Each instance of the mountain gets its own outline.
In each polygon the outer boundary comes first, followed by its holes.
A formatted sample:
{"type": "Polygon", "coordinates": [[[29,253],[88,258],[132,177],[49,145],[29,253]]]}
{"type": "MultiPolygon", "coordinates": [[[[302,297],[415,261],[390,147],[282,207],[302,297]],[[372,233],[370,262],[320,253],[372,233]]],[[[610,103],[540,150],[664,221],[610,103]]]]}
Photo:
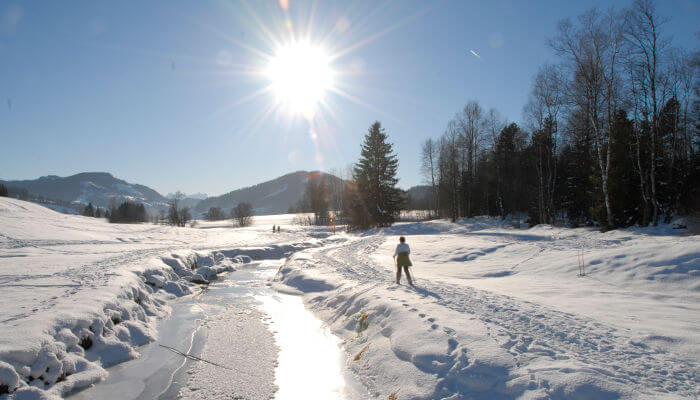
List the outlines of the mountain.
{"type": "Polygon", "coordinates": [[[241,202],[247,202],[253,205],[255,214],[276,214],[288,212],[290,206],[296,206],[303,197],[306,185],[309,179],[324,177],[329,185],[342,183],[341,179],[333,175],[318,171],[297,171],[257,185],[236,190],[220,196],[210,197],[199,202],[194,210],[204,214],[210,207],[219,207],[227,211],[241,202]]]}
{"type": "Polygon", "coordinates": [[[432,187],[428,185],[418,185],[412,187],[407,190],[408,202],[408,208],[416,210],[424,210],[432,208],[432,187]]]}
{"type": "Polygon", "coordinates": [[[37,200],[50,199],[66,205],[71,205],[78,209],[89,203],[106,208],[110,206],[110,201],[114,198],[117,204],[127,200],[143,203],[150,210],[167,208],[167,199],[154,190],[144,185],[132,184],[104,172],[87,172],[65,177],[61,177],[54,175],[44,176],[34,180],[0,181],[7,186],[15,190],[26,190],[32,199],[37,200]]]}

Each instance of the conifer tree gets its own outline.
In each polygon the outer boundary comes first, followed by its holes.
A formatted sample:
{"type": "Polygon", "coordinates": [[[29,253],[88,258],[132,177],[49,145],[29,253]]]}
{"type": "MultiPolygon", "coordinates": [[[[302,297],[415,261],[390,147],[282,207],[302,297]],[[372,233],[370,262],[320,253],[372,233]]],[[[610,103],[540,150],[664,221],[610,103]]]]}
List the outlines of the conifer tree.
{"type": "Polygon", "coordinates": [[[95,215],[94,208],[92,204],[90,202],[84,209],[82,213],[83,217],[84,216],[94,217],[95,215]]]}
{"type": "Polygon", "coordinates": [[[360,214],[353,217],[353,222],[357,227],[362,228],[369,226],[388,226],[392,224],[399,211],[401,200],[401,194],[396,185],[398,181],[396,177],[398,162],[397,156],[393,152],[393,145],[387,141],[387,135],[377,120],[370,127],[362,145],[361,157],[353,170],[353,176],[357,191],[357,199],[360,203],[353,207],[357,212],[366,214],[364,219],[360,214]]]}

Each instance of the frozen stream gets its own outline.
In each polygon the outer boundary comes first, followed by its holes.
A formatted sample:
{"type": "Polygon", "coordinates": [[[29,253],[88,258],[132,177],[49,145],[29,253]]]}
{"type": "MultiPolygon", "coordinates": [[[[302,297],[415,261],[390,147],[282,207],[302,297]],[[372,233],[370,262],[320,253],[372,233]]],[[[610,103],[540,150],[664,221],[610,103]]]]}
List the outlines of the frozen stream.
{"type": "Polygon", "coordinates": [[[360,385],[355,382],[345,366],[345,357],[340,340],[310,312],[304,308],[301,298],[279,293],[267,286],[267,282],[276,272],[283,260],[257,262],[242,266],[236,271],[222,276],[201,293],[172,301],[172,315],[158,324],[158,340],[140,348],[140,358],[109,368],[109,378],[93,387],[70,396],[71,399],[163,399],[180,398],[203,399],[231,398],[258,399],[347,399],[362,398],[360,385]],[[188,359],[161,344],[201,358],[206,361],[188,359]]]}

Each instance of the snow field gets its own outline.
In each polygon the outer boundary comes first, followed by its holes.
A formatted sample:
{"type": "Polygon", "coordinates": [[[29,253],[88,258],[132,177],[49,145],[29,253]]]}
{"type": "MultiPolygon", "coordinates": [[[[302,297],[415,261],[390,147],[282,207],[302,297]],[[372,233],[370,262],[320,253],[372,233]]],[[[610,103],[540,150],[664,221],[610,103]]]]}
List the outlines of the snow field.
{"type": "Polygon", "coordinates": [[[30,387],[45,390],[47,395],[64,395],[71,391],[100,381],[106,374],[105,368],[138,357],[136,347],[154,341],[158,335],[153,328],[156,319],[165,317],[169,314],[168,299],[192,293],[196,289],[191,281],[195,279],[214,279],[218,273],[233,270],[233,265],[247,260],[241,256],[227,262],[221,253],[203,254],[189,253],[184,255],[173,254],[158,260],[150,260],[148,268],[134,273],[131,280],[126,273],[121,288],[110,301],[95,303],[95,310],[82,315],[59,315],[50,323],[53,327],[45,332],[40,341],[29,347],[17,347],[5,342],[0,350],[0,358],[18,375],[19,379],[1,377],[0,385],[7,385],[7,391],[15,398],[22,398],[23,393],[32,391],[30,387]],[[196,263],[202,266],[193,271],[190,266],[196,263]]]}
{"type": "Polygon", "coordinates": [[[698,395],[697,367],[700,314],[696,276],[700,267],[700,246],[696,237],[682,236],[666,227],[644,230],[624,230],[602,234],[589,229],[564,229],[547,227],[519,230],[502,227],[499,221],[478,219],[456,224],[441,222],[403,224],[354,237],[347,243],[307,251],[292,258],[281,270],[276,283],[287,290],[303,294],[307,304],[345,340],[350,366],[375,398],[436,399],[501,399],[530,398],[543,399],[692,398],[698,395]],[[399,235],[406,235],[412,248],[417,288],[393,285],[392,253],[399,235]],[[582,247],[587,256],[587,277],[577,277],[576,253],[582,247]]]}
{"type": "Polygon", "coordinates": [[[203,223],[202,229],[180,228],[142,224],[111,224],[99,219],[61,214],[36,204],[0,197],[0,283],[3,288],[3,302],[0,312],[0,399],[52,398],[95,383],[103,379],[109,366],[138,357],[137,347],[156,339],[155,322],[169,314],[168,300],[198,291],[196,283],[206,283],[222,272],[232,270],[236,264],[250,262],[252,258],[279,258],[302,249],[323,244],[326,236],[312,232],[308,236],[289,227],[279,235],[262,228],[234,229],[230,223],[225,226],[203,223]]]}

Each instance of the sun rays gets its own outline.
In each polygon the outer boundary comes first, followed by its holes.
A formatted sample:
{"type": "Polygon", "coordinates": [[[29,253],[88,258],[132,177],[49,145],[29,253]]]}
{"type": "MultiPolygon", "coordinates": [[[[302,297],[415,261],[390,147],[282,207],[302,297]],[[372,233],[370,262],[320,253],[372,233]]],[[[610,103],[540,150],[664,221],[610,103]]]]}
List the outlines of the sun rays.
{"type": "Polygon", "coordinates": [[[270,80],[270,89],[275,95],[277,104],[287,109],[289,113],[300,113],[308,119],[312,119],[318,107],[324,104],[323,100],[326,94],[333,86],[333,71],[330,65],[330,58],[320,46],[315,46],[308,42],[300,41],[290,43],[277,49],[274,56],[270,60],[265,72],[266,77],[270,80]]]}
{"type": "MultiPolygon", "coordinates": [[[[353,19],[346,11],[331,18],[319,15],[317,2],[305,8],[292,1],[285,0],[256,7],[246,2],[242,3],[247,15],[236,15],[237,19],[248,22],[253,41],[243,41],[212,27],[206,27],[249,54],[248,64],[226,69],[232,76],[246,75],[260,83],[258,89],[222,107],[226,110],[253,101],[257,101],[262,97],[267,98],[265,117],[273,115],[289,119],[304,118],[312,128],[316,122],[337,119],[337,111],[331,108],[342,99],[377,112],[377,109],[345,79],[352,76],[356,79],[364,71],[358,71],[343,60],[355,51],[423,15],[432,7],[420,10],[405,18],[399,19],[378,31],[363,35],[353,28],[353,19]],[[253,46],[250,42],[258,42],[260,46],[253,46]]],[[[355,24],[364,27],[368,20],[364,19],[355,24]]]]}
{"type": "MultiPolygon", "coordinates": [[[[401,17],[385,20],[382,13],[389,5],[389,1],[369,7],[355,2],[346,3],[343,9],[324,9],[324,3],[316,1],[302,2],[291,0],[268,2],[244,2],[238,3],[223,1],[218,3],[222,18],[216,18],[216,22],[189,14],[181,16],[214,40],[226,43],[214,52],[210,60],[199,58],[196,63],[200,67],[193,70],[184,67],[177,70],[177,74],[207,75],[211,78],[204,85],[195,83],[192,87],[231,92],[228,101],[221,101],[207,113],[200,116],[201,120],[223,119],[222,123],[231,124],[230,144],[244,145],[271,123],[276,125],[280,140],[291,143],[290,155],[299,148],[303,148],[303,139],[312,142],[316,152],[312,157],[323,168],[322,162],[341,152],[337,147],[341,134],[346,134],[348,104],[353,104],[373,112],[379,118],[397,119],[374,104],[372,97],[382,95],[382,89],[370,85],[362,78],[373,75],[372,67],[357,51],[420,17],[435,6],[408,12],[401,17]],[[234,119],[238,109],[246,109],[246,120],[234,119]],[[300,126],[307,134],[303,137],[290,137],[297,134],[300,126]]],[[[162,54],[170,60],[184,56],[176,54],[162,54]]],[[[384,93],[390,97],[396,93],[384,93]]]]}

